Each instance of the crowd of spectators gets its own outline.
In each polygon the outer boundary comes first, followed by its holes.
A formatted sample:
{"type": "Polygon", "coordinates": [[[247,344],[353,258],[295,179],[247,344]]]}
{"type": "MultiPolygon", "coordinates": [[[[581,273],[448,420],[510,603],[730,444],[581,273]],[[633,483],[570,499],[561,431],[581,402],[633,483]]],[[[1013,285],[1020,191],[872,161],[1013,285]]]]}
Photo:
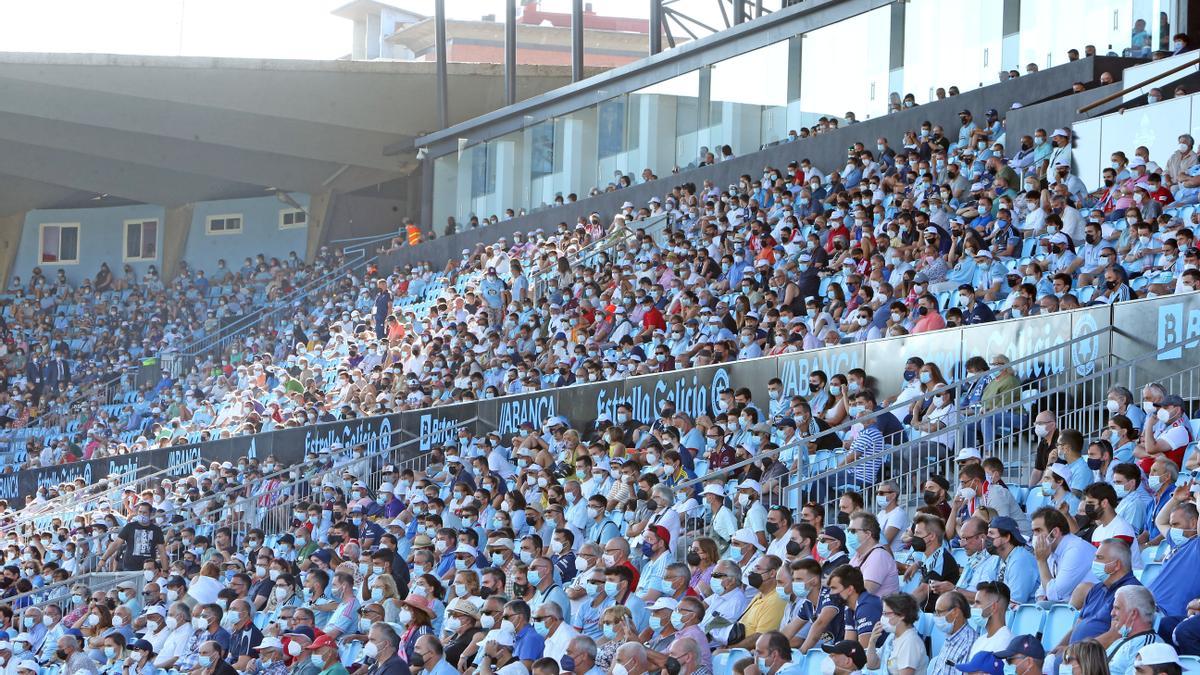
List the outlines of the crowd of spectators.
{"type": "MultiPolygon", "coordinates": [[[[930,464],[918,483],[890,479],[877,459],[890,450],[873,437],[872,403],[903,393],[858,389],[852,414],[863,421],[845,459],[852,485],[792,508],[764,489],[781,446],[812,454],[834,430],[809,425],[814,396],[795,396],[775,423],[729,431],[716,409],[692,419],[668,402],[653,419],[598,420],[594,427],[574,429],[560,416],[510,434],[461,432],[417,464],[335,447],[310,450],[302,463],[285,468],[274,457],[200,466],[183,478],[72,501],[85,479],[43,493],[26,509],[60,503],[53,519],[18,519],[4,528],[6,564],[0,572],[0,659],[30,673],[305,673],[525,673],[799,675],[803,673],[1182,673],[1183,660],[1200,654],[1200,579],[1189,573],[1198,562],[1196,468],[1188,403],[1153,383],[1137,394],[1115,387],[1104,402],[1105,424],[1086,430],[1060,428],[1052,396],[1038,400],[1030,462],[1007,465],[979,448],[961,448],[948,474],[930,464]],[[735,443],[748,460],[714,473],[735,443]],[[88,572],[133,571],[114,585],[88,572]]],[[[758,414],[754,401],[734,398],[729,409],[743,419],[758,414]]]]}
{"type": "MultiPolygon", "coordinates": [[[[0,665],[7,674],[372,675],[559,675],[799,675],[804,672],[1178,674],[1200,654],[1199,456],[1189,401],[1160,384],[1106,391],[1100,423],[1070,429],[1060,397],[1035,396],[1013,413],[1021,383],[1002,353],[965,362],[957,400],[941,389],[952,375],[912,354],[898,391],[877,391],[867,372],[811,373],[805,394],[783,397],[779,381],[768,382],[769,402],[731,388],[695,418],[668,402],[644,420],[628,404],[580,429],[559,415],[509,434],[459,429],[453,442],[404,463],[361,447],[313,448],[293,467],[271,457],[199,465],[186,476],[85,497],[86,479],[44,489],[0,524],[0,665]],[[892,476],[887,459],[911,431],[933,444],[967,418],[971,425],[912,475],[892,476]],[[1016,458],[996,453],[996,427],[1033,430],[1016,458]],[[792,470],[833,453],[832,480],[792,470]],[[115,584],[92,572],[132,571],[115,584]],[[779,499],[781,482],[805,498],[779,499]]],[[[963,110],[956,131],[924,123],[893,148],[886,138],[853,145],[844,165],[825,172],[804,158],[727,186],[681,184],[650,203],[465,250],[460,260],[350,275],[276,326],[257,326],[226,352],[207,354],[178,378],[167,376],[124,411],[79,409],[80,432],[29,456],[31,464],[125,452],[115,433],[145,432],[134,446],[228,436],[749,358],[1200,289],[1191,204],[1200,192],[1200,164],[1188,134],[1169,158],[1114,152],[1104,187],[1090,192],[1072,172],[1070,129],[1039,130],[1010,144],[1000,115],[963,110]]],[[[153,278],[95,281],[78,290],[41,278],[16,286],[4,327],[11,426],[54,414],[44,401],[64,392],[58,363],[39,360],[65,342],[65,361],[128,365],[205,333],[198,271],[165,287],[153,278]],[[93,324],[44,321],[78,304],[93,324]]],[[[220,279],[231,286],[208,301],[236,317],[259,291],[280,294],[337,266],[331,253],[311,265],[274,262],[220,279]]]]}
{"type": "Polygon", "coordinates": [[[1170,157],[1151,157],[1145,146],[1113,153],[1102,188],[1089,191],[1073,172],[1071,131],[1061,128],[1010,139],[999,112],[963,110],[957,130],[925,122],[895,145],[884,137],[854,143],[841,167],[817,167],[804,157],[727,186],[682,184],[642,206],[627,203],[607,221],[598,214],[462,251],[462,257],[436,269],[428,263],[347,277],[339,287],[297,306],[294,317],[278,326],[258,326],[224,352],[206,355],[178,378],[166,378],[119,412],[80,410],[78,430],[29,451],[30,466],[125,450],[104,429],[142,429],[141,446],[181,443],[679,369],[1180,292],[1200,289],[1200,255],[1194,231],[1200,215],[1185,207],[1200,196],[1200,168],[1193,138],[1185,132],[1170,157]],[[638,229],[665,214],[671,228],[638,229]],[[594,246],[607,236],[618,245],[594,246]]]}
{"type": "MultiPolygon", "coordinates": [[[[182,388],[167,381],[151,383],[122,405],[124,397],[136,389],[137,370],[145,362],[155,363],[165,353],[183,350],[240,318],[261,312],[307,283],[338,268],[344,261],[343,252],[325,250],[311,263],[304,263],[294,251],[282,260],[261,255],[246,258],[237,271],[220,259],[214,271],[190,268],[185,261],[175,279],[166,283],[152,264],[140,278],[128,264],[118,278],[104,263],[94,277],[72,285],[61,268],[52,278],[36,267],[28,281],[14,275],[0,303],[0,438],[35,427],[43,433],[25,439],[29,467],[58,464],[79,459],[120,454],[147,447],[160,427],[179,419],[187,398],[182,388]],[[129,433],[144,430],[148,438],[129,439],[129,433]],[[122,400],[109,402],[104,395],[120,396],[122,400]]],[[[237,360],[245,349],[245,340],[238,340],[225,358],[237,360]]]]}

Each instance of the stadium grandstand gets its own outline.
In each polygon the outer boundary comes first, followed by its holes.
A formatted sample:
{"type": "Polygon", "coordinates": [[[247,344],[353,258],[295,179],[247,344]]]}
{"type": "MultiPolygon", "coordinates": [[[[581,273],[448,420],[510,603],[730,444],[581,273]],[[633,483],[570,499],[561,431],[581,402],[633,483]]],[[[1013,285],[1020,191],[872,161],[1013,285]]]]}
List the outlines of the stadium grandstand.
{"type": "Polygon", "coordinates": [[[1200,22],[1188,3],[1123,0],[819,0],[717,3],[728,24],[706,34],[676,3],[649,0],[649,22],[543,9],[506,0],[507,22],[460,22],[448,38],[443,0],[432,18],[372,0],[355,0],[337,11],[355,22],[353,59],[333,64],[1,54],[0,155],[0,274],[0,464],[0,666],[7,675],[542,675],[1159,674],[1200,673],[1200,479],[1200,155],[1193,134],[1200,125],[1200,22]],[[546,35],[537,58],[570,58],[570,72],[517,66],[516,36],[546,35]],[[622,48],[602,72],[583,69],[585,17],[592,33],[622,48]],[[503,54],[504,64],[450,64],[449,54],[503,54]],[[313,99],[291,108],[275,97],[302,83],[313,99]],[[381,58],[417,46],[432,65],[381,58]],[[389,119],[405,96],[415,100],[412,118],[389,119]],[[185,86],[190,79],[211,87],[204,101],[185,86]],[[83,90],[95,105],[63,108],[83,90]]]}

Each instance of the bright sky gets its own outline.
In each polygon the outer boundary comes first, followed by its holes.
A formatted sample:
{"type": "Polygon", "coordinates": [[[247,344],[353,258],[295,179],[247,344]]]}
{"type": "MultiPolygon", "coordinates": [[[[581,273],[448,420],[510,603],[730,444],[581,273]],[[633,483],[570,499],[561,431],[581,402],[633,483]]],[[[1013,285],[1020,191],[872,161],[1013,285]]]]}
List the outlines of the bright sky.
{"type": "MultiPolygon", "coordinates": [[[[0,47],[3,51],[208,56],[271,58],[332,59],[349,54],[352,23],[329,13],[350,0],[0,0],[0,47]]],[[[491,13],[503,20],[503,0],[446,0],[449,18],[475,19],[491,13]]],[[[648,3],[625,0],[590,0],[598,14],[646,18],[648,3]]],[[[433,0],[391,0],[390,4],[428,15],[433,14],[433,0]]],[[[570,12],[570,0],[542,0],[545,11],[570,12]]],[[[715,3],[705,0],[700,5],[687,8],[694,11],[715,3]]],[[[694,4],[697,0],[684,0],[678,6],[694,4]]]]}

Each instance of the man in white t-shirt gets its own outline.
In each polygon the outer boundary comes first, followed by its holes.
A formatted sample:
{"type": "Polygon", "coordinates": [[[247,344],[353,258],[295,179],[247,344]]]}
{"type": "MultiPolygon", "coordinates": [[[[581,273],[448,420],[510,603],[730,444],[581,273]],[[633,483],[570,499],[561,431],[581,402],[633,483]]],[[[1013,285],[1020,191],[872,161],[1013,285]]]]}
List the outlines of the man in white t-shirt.
{"type": "Polygon", "coordinates": [[[884,482],[878,488],[876,494],[876,505],[880,510],[877,515],[881,532],[881,543],[890,547],[894,552],[902,547],[901,536],[908,529],[910,522],[907,509],[899,504],[899,490],[894,482],[884,482]]]}
{"type": "Polygon", "coordinates": [[[1096,525],[1091,537],[1093,546],[1112,538],[1121,539],[1130,545],[1134,569],[1141,569],[1144,565],[1140,551],[1136,530],[1116,512],[1116,507],[1120,500],[1112,484],[1108,483],[1094,483],[1085,489],[1082,507],[1085,515],[1096,525]]]}
{"type": "Polygon", "coordinates": [[[1001,582],[983,582],[978,585],[975,599],[972,605],[970,623],[980,633],[970,650],[970,656],[985,651],[994,653],[1006,648],[1012,640],[1012,632],[1006,625],[1006,614],[1010,600],[1008,587],[1001,582]]]}

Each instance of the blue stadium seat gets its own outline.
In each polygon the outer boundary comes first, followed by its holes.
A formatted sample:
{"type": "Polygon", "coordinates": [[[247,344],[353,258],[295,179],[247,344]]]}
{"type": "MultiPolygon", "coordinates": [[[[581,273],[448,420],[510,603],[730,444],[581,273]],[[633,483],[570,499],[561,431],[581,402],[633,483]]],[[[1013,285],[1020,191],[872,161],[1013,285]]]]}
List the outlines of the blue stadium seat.
{"type": "Polygon", "coordinates": [[[803,666],[800,672],[803,675],[820,675],[822,671],[821,668],[824,662],[828,657],[820,648],[815,648],[808,651],[805,655],[803,666]]]}
{"type": "Polygon", "coordinates": [[[738,648],[725,653],[713,655],[713,671],[714,675],[732,675],[732,665],[742,658],[746,658],[751,656],[750,652],[744,649],[738,648]]]}
{"type": "Polygon", "coordinates": [[[1135,575],[1143,585],[1148,585],[1152,583],[1162,571],[1163,563],[1161,562],[1146,563],[1141,571],[1139,575],[1135,569],[1135,575]]]}
{"type": "Polygon", "coordinates": [[[1026,486],[1010,486],[1010,491],[1019,504],[1025,504],[1027,498],[1031,490],[1026,486]]]}
{"type": "Polygon", "coordinates": [[[1047,615],[1042,608],[1035,604],[1021,604],[1013,611],[1013,615],[1009,622],[1009,626],[1014,635],[1035,635],[1041,632],[1047,615]]]}
{"type": "Polygon", "coordinates": [[[1043,626],[1042,639],[1042,645],[1048,651],[1054,648],[1061,641],[1063,637],[1074,625],[1078,612],[1075,608],[1068,604],[1053,604],[1047,612],[1043,626]]]}

